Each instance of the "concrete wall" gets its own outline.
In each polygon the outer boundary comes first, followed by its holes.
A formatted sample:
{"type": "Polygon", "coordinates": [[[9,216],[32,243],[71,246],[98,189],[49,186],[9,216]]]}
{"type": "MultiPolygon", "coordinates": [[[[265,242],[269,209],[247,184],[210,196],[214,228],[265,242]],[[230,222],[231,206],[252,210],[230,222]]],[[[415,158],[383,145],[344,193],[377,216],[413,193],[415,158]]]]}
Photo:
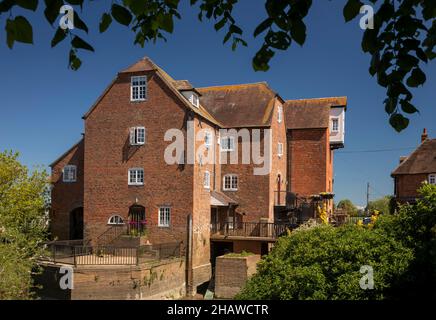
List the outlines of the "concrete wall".
{"type": "Polygon", "coordinates": [[[260,259],[260,255],[253,255],[245,257],[230,257],[225,255],[223,256],[217,257],[215,271],[215,297],[220,298],[233,298],[240,291],[247,281],[256,271],[256,266],[260,259]]]}
{"type": "Polygon", "coordinates": [[[83,266],[74,268],[74,288],[71,290],[61,290],[59,286],[59,280],[64,275],[59,273],[59,266],[43,266],[44,269],[43,274],[37,277],[37,282],[44,287],[37,293],[42,299],[78,300],[125,300],[142,299],[146,300],[157,299],[177,299],[185,296],[185,263],[184,259],[174,259],[152,264],[137,266],[83,266]]]}

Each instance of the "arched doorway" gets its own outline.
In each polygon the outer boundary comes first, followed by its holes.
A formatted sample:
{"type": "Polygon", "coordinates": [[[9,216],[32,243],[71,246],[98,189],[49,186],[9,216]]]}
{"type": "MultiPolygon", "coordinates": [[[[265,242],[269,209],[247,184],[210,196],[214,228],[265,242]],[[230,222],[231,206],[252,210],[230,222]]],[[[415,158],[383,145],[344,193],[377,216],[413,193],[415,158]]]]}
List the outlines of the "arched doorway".
{"type": "Polygon", "coordinates": [[[83,207],[78,207],[70,212],[70,240],[78,240],[83,239],[84,235],[83,229],[84,231],[83,212],[83,207]]]}
{"type": "Polygon", "coordinates": [[[145,211],[145,207],[144,207],[140,205],[132,205],[129,209],[129,214],[128,233],[132,235],[139,236],[143,234],[145,230],[146,218],[145,211]]]}

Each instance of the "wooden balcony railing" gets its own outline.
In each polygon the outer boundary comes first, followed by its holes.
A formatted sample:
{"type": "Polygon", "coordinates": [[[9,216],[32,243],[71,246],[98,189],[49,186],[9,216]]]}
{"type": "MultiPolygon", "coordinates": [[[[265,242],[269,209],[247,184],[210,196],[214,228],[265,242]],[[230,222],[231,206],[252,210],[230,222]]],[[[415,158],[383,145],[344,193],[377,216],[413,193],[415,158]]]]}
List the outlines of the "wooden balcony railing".
{"type": "Polygon", "coordinates": [[[267,238],[271,240],[277,239],[278,237],[287,233],[287,229],[291,227],[288,223],[277,223],[255,222],[241,222],[233,224],[232,222],[222,222],[224,223],[211,224],[211,237],[223,237],[254,238],[267,238]]]}

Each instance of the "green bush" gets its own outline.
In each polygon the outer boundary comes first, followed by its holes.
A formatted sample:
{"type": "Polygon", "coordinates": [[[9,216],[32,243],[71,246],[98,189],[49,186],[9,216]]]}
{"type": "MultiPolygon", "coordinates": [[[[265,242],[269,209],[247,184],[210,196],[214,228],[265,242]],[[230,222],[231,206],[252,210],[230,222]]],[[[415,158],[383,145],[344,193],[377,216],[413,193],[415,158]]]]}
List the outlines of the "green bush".
{"type": "Polygon", "coordinates": [[[436,186],[424,183],[419,191],[420,197],[414,205],[400,205],[395,215],[384,215],[378,220],[375,226],[375,231],[383,232],[412,250],[414,254],[414,259],[411,264],[407,273],[403,276],[402,281],[395,294],[400,298],[425,299],[436,299],[436,186]]]}
{"type": "Polygon", "coordinates": [[[384,231],[351,225],[336,228],[329,226],[320,226],[303,230],[298,230],[287,236],[280,239],[270,254],[261,261],[258,266],[258,272],[251,278],[236,299],[351,299],[382,299],[390,296],[407,270],[413,258],[413,251],[391,237],[387,236],[384,231]],[[360,274],[360,268],[365,265],[370,265],[374,271],[374,290],[362,290],[359,283],[364,274],[360,274]]]}

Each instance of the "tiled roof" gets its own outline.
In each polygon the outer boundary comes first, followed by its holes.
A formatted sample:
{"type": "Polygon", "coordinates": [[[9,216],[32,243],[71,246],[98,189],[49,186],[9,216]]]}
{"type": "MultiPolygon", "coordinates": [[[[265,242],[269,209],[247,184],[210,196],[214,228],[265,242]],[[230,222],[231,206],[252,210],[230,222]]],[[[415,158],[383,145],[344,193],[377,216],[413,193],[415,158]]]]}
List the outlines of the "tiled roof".
{"type": "Polygon", "coordinates": [[[413,152],[392,172],[391,176],[406,174],[436,173],[436,139],[427,139],[413,152]]]}
{"type": "Polygon", "coordinates": [[[197,88],[202,95],[200,99],[201,103],[205,106],[212,116],[220,122],[226,127],[245,127],[270,126],[271,114],[273,108],[275,97],[278,95],[268,86],[266,82],[259,82],[261,83],[231,85],[197,88]]]}
{"type": "Polygon", "coordinates": [[[330,107],[347,107],[347,97],[329,97],[327,98],[302,99],[298,100],[287,100],[284,107],[284,111],[286,122],[287,129],[317,128],[327,128],[329,125],[330,107]]]}

